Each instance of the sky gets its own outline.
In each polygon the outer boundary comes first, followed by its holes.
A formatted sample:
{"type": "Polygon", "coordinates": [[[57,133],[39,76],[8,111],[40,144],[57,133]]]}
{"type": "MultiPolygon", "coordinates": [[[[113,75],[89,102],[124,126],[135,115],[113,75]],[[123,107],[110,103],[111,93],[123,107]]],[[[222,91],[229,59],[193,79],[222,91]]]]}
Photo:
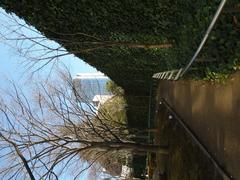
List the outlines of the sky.
{"type": "MultiPolygon", "coordinates": [[[[17,38],[16,34],[12,33],[9,29],[13,30],[17,29],[14,26],[14,22],[10,22],[9,17],[4,10],[0,8],[0,58],[1,62],[0,67],[0,87],[6,86],[6,79],[14,80],[18,82],[24,82],[28,77],[31,72],[38,68],[42,64],[38,64],[33,68],[28,71],[26,64],[26,58],[21,56],[18,51],[19,46],[21,48],[19,44],[23,42],[18,42],[13,40],[7,40],[1,36],[3,35],[9,38],[17,38]]],[[[63,65],[69,68],[71,75],[74,76],[78,73],[97,72],[97,70],[86,63],[82,60],[78,58],[73,55],[68,55],[59,58],[58,62],[59,66],[63,67],[63,65]]],[[[56,75],[52,72],[50,73],[51,63],[49,66],[45,66],[40,72],[35,73],[36,76],[47,77],[51,74],[52,76],[56,75]]],[[[37,36],[34,32],[28,29],[21,28],[21,32],[27,36],[37,36]]],[[[60,46],[54,42],[49,40],[45,40],[43,44],[53,47],[60,46]]],[[[41,54],[45,52],[40,52],[29,54],[32,56],[38,55],[37,53],[41,54]]],[[[24,42],[25,43],[23,47],[28,47],[30,42],[24,42]]],[[[24,24],[24,22],[15,16],[16,20],[24,24]]],[[[35,31],[37,31],[33,27],[29,27],[35,31]]],[[[36,49],[40,49],[38,46],[36,49]]]]}
{"type": "MultiPolygon", "coordinates": [[[[8,89],[9,85],[9,81],[17,82],[18,85],[22,85],[24,88],[29,81],[29,74],[36,69],[42,65],[41,63],[36,65],[33,69],[27,69],[26,62],[27,59],[19,54],[18,49],[20,47],[27,47],[30,45],[28,41],[24,46],[21,41],[19,46],[19,42],[6,40],[5,36],[9,38],[16,38],[16,34],[12,33],[16,29],[14,25],[10,22],[9,17],[4,11],[5,10],[0,9],[0,62],[1,60],[0,67],[0,89],[8,89]],[[8,30],[12,28],[13,31],[8,30]]],[[[64,56],[59,58],[58,62],[59,66],[63,67],[64,66],[68,67],[70,72],[73,77],[78,73],[95,72],[98,71],[81,60],[81,59],[77,58],[72,55],[64,56]]],[[[48,78],[49,76],[56,77],[56,73],[51,72],[51,66],[47,66],[43,69],[34,74],[33,78],[30,80],[33,81],[41,76],[41,79],[48,78]]],[[[19,31],[28,36],[35,35],[33,31],[24,28],[19,31]]],[[[45,40],[43,44],[53,47],[60,46],[54,42],[49,40],[45,40]]],[[[37,56],[44,52],[37,51],[32,54],[27,55],[33,56],[37,56]]],[[[64,175],[59,179],[73,179],[67,176],[68,175],[64,175]]],[[[14,19],[24,24],[24,21],[20,20],[15,16],[14,19]]],[[[86,172],[84,177],[78,179],[86,179],[86,174],[86,172]]],[[[36,31],[33,27],[30,28],[36,31]]]]}

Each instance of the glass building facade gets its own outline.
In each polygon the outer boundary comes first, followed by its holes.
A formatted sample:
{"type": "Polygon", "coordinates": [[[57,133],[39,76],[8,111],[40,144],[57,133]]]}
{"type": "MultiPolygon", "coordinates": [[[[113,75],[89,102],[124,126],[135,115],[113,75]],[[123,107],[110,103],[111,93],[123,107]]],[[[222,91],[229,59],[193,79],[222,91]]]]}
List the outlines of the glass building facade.
{"type": "Polygon", "coordinates": [[[73,80],[75,86],[77,91],[82,98],[89,101],[92,101],[95,95],[110,95],[110,94],[106,89],[106,84],[110,79],[102,73],[79,73],[73,80]]]}

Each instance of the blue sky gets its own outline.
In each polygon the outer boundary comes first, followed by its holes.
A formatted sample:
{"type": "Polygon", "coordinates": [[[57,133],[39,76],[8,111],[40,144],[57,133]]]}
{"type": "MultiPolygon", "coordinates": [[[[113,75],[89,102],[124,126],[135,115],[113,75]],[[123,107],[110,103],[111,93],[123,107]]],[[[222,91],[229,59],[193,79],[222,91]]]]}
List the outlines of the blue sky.
{"type": "MultiPolygon", "coordinates": [[[[12,41],[10,42],[5,39],[1,37],[2,34],[7,34],[10,38],[15,36],[14,34],[8,33],[8,24],[9,20],[7,16],[4,11],[5,10],[0,9],[0,52],[0,89],[7,89],[9,85],[9,81],[7,80],[12,80],[21,86],[28,83],[29,73],[31,73],[32,69],[26,71],[26,66],[24,66],[25,61],[26,63],[26,58],[22,57],[17,51],[18,45],[16,42],[12,41]],[[16,48],[13,47],[16,45],[16,48]]],[[[96,69],[90,66],[84,62],[80,59],[75,57],[72,54],[67,56],[61,57],[58,61],[60,66],[64,65],[69,68],[71,74],[74,76],[78,73],[87,72],[96,72],[96,69]]],[[[46,66],[44,69],[36,73],[36,75],[30,80],[34,81],[34,77],[35,78],[41,77],[41,79],[47,78],[50,72],[50,66],[46,66]]],[[[22,29],[21,32],[27,35],[32,35],[32,31],[22,29]]],[[[57,44],[51,41],[45,41],[44,44],[54,46],[58,46],[57,44]]],[[[68,175],[64,175],[59,179],[73,179],[67,176],[68,175]]],[[[34,68],[38,68],[42,64],[37,64],[34,68]]],[[[19,22],[25,23],[16,17],[15,17],[19,22]]],[[[56,75],[54,72],[50,75],[54,77],[56,75]]],[[[86,179],[86,174],[86,172],[84,177],[78,179],[86,179]]],[[[39,55],[35,53],[34,55],[39,55]]]]}
{"type": "MultiPolygon", "coordinates": [[[[26,71],[27,68],[23,65],[27,58],[22,57],[18,52],[17,49],[20,45],[16,45],[16,41],[10,41],[6,40],[0,36],[0,58],[1,62],[0,67],[0,82],[1,88],[6,85],[6,79],[16,80],[17,82],[26,80],[26,79],[30,71],[32,70],[26,71]]],[[[90,66],[80,59],[72,55],[68,55],[66,56],[60,57],[58,61],[60,66],[64,65],[68,67],[73,77],[78,73],[85,72],[96,72],[96,69],[90,66]]],[[[0,8],[0,34],[7,34],[9,39],[17,36],[8,32],[12,28],[14,31],[13,23],[10,22],[9,17],[5,12],[5,11],[0,8]]],[[[43,78],[48,76],[50,71],[50,66],[46,66],[45,68],[37,73],[35,73],[43,78]]],[[[33,32],[23,28],[21,30],[23,34],[31,36],[35,35],[33,32]]],[[[43,43],[51,46],[59,46],[55,42],[48,40],[43,43]]],[[[14,16],[18,22],[25,23],[23,21],[14,16]]],[[[40,66],[42,64],[38,64],[34,67],[40,66]]],[[[36,30],[32,27],[31,27],[34,31],[36,30]]],[[[33,55],[37,55],[35,52],[33,55]]],[[[27,45],[28,42],[24,44],[27,45]]],[[[51,74],[54,76],[54,73],[51,74]]]]}

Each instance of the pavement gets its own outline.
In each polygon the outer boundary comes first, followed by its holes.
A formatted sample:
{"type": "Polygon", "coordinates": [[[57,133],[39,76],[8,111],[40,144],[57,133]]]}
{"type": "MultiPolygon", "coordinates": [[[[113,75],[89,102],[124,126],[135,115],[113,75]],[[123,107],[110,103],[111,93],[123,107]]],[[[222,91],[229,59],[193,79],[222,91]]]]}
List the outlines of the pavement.
{"type": "Polygon", "coordinates": [[[174,81],[160,80],[159,83],[157,99],[164,98],[167,102],[185,122],[207,148],[210,153],[227,172],[235,179],[240,179],[240,73],[236,73],[226,80],[225,84],[220,84],[203,81],[184,80],[174,81]]]}

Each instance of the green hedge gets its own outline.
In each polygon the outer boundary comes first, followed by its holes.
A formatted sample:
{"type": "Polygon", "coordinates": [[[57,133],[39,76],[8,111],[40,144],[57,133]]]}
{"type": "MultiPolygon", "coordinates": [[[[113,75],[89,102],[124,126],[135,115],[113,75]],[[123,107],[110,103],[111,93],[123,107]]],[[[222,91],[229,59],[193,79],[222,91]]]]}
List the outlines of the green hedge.
{"type": "MultiPolygon", "coordinates": [[[[93,44],[83,44],[85,43],[71,44],[67,43],[61,39],[77,42],[89,41],[93,42],[96,38],[88,37],[75,33],[83,33],[98,37],[103,41],[126,42],[142,44],[158,44],[168,42],[172,43],[174,47],[167,49],[152,49],[128,48],[125,46],[99,49],[89,52],[74,53],[86,62],[108,75],[110,78],[124,89],[127,96],[130,95],[136,96],[149,94],[152,73],[183,67],[190,59],[197,48],[221,0],[201,0],[197,1],[187,0],[182,1],[170,0],[93,0],[74,0],[70,1],[62,0],[0,0],[0,6],[4,8],[7,12],[13,12],[30,24],[34,26],[50,39],[59,39],[58,42],[64,46],[68,51],[76,51],[94,46],[93,44]]],[[[198,77],[210,79],[225,77],[223,74],[231,73],[233,71],[239,69],[240,59],[240,38],[239,33],[240,25],[239,0],[232,0],[227,2],[226,8],[221,16],[199,58],[208,59],[214,58],[217,61],[210,63],[195,63],[196,69],[191,75],[198,77]]]]}

